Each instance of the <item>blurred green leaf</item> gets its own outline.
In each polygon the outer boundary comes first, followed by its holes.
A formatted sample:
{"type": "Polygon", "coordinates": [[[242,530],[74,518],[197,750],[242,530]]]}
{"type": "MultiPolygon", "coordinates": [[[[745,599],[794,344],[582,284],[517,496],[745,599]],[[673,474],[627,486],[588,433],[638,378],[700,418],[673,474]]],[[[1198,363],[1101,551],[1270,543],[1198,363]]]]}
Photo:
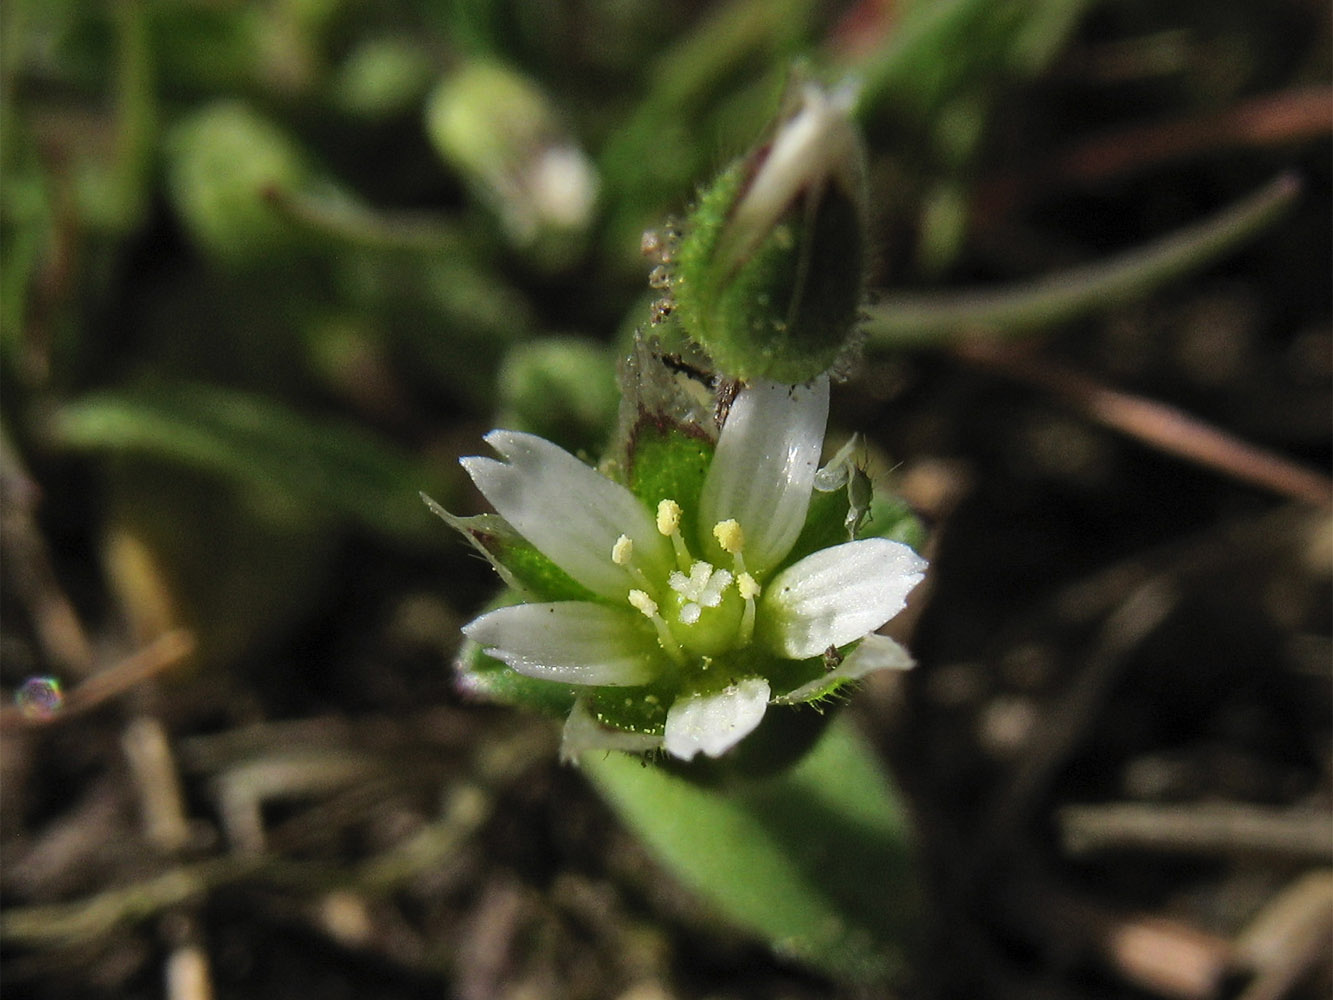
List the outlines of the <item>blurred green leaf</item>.
{"type": "Polygon", "coordinates": [[[403,541],[440,545],[443,535],[421,507],[417,492],[423,488],[445,497],[453,493],[449,486],[391,445],[347,423],[315,420],[261,397],[212,386],[177,383],[148,386],[134,392],[95,394],[59,408],[50,427],[59,444],[76,449],[157,456],[279,494],[311,510],[311,517],[337,516],[403,541]]]}
{"type": "Polygon", "coordinates": [[[1299,195],[1300,184],[1293,176],[1283,175],[1256,193],[1206,219],[1141,247],[1077,268],[994,290],[960,290],[930,294],[884,293],[867,309],[869,316],[864,328],[868,347],[877,350],[929,347],[972,336],[1029,333],[1143,297],[1161,285],[1212,263],[1262,231],[1291,208],[1299,195]]]}
{"type": "Polygon", "coordinates": [[[933,122],[950,105],[962,99],[979,99],[996,91],[998,84],[1035,75],[1057,54],[1088,5],[1088,0],[930,0],[917,0],[906,5],[880,47],[859,65],[845,67],[863,80],[862,110],[872,116],[888,108],[922,122],[933,122]]]}

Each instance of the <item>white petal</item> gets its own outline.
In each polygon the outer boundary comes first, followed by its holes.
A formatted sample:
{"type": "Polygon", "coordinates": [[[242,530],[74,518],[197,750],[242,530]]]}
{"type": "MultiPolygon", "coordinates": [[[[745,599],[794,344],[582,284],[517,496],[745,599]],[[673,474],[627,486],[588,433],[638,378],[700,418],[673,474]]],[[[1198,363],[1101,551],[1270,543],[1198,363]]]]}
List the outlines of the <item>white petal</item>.
{"type": "Polygon", "coordinates": [[[589,602],[568,601],[514,605],[488,612],[462,628],[464,634],[485,648],[486,653],[527,676],[564,683],[587,685],[633,686],[653,680],[661,663],[661,652],[645,621],[628,609],[624,612],[589,602]]]}
{"type": "Polygon", "coordinates": [[[665,727],[664,745],[669,754],[690,761],[699,751],[714,758],[729,750],[758,726],[766,710],[770,692],[769,684],[764,678],[753,677],[744,679],[716,693],[678,698],[668,711],[665,727]]]}
{"type": "Polygon", "coordinates": [[[833,670],[783,695],[775,697],[773,701],[780,704],[799,704],[814,700],[832,692],[844,684],[861,678],[873,672],[886,669],[908,669],[915,665],[915,661],[903,646],[887,636],[871,634],[861,641],[849,655],[833,670]]]}
{"type": "Polygon", "coordinates": [[[906,545],[880,538],[854,541],[818,551],[782,571],[764,588],[759,611],[759,627],[762,641],[781,655],[795,660],[817,655],[831,646],[840,646],[873,632],[903,609],[907,595],[922,580],[927,563],[906,545]]]}
{"type": "Polygon", "coordinates": [[[460,462],[489,502],[526,539],[573,578],[601,596],[622,597],[634,584],[625,569],[611,561],[611,551],[622,533],[634,542],[634,562],[652,577],[665,573],[672,562],[669,546],[657,530],[646,508],[628,491],[557,446],[537,436],[519,432],[496,430],[486,435],[486,440],[507,462],[481,457],[464,457],[460,462]]]}
{"type": "Polygon", "coordinates": [[[586,707],[583,699],[578,699],[565,723],[560,753],[561,762],[574,763],[583,752],[616,750],[631,753],[644,753],[662,746],[663,738],[660,734],[634,733],[606,726],[599,722],[586,707]]]}
{"type": "Polygon", "coordinates": [[[700,503],[699,533],[706,550],[718,560],[720,551],[710,532],[716,523],[734,517],[743,528],[745,569],[757,575],[779,562],[792,547],[803,526],[817,469],[828,416],[829,382],[823,375],[808,385],[790,386],[758,379],[740,393],[731,407],[703,488],[700,503]]]}

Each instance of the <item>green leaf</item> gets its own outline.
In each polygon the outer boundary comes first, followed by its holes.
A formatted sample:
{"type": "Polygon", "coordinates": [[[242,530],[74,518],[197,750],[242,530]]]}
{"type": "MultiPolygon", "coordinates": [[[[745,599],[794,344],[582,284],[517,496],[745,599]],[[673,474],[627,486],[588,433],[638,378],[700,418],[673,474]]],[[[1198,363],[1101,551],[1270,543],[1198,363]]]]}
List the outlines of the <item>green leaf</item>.
{"type": "Polygon", "coordinates": [[[845,718],[836,721],[799,765],[779,776],[711,789],[627,755],[589,753],[581,757],[580,766],[621,817],[686,885],[706,899],[726,921],[761,936],[776,952],[844,980],[881,983],[902,969],[918,923],[920,898],[914,857],[904,807],[868,745],[845,718]]]}
{"type": "Polygon", "coordinates": [[[50,429],[57,442],[72,449],[162,457],[219,476],[310,509],[312,517],[338,516],[400,539],[423,543],[438,542],[439,534],[421,513],[416,495],[421,486],[442,486],[438,479],[395,447],[349,424],[314,420],[269,399],[229,389],[172,382],[119,393],[93,394],[56,411],[50,429]]]}

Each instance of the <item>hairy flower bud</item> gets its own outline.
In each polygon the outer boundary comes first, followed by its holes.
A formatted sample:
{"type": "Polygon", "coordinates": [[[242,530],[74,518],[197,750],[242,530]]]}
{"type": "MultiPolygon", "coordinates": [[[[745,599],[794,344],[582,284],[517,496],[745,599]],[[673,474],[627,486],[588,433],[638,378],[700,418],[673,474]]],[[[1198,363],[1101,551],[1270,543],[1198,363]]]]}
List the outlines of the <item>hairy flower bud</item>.
{"type": "Polygon", "coordinates": [[[684,330],[707,350],[722,373],[747,379],[761,377],[787,383],[803,382],[829,369],[844,349],[857,317],[864,288],[865,248],[865,169],[861,140],[849,116],[853,93],[845,89],[830,93],[810,84],[801,88],[795,108],[765,143],[726,170],[703,195],[686,223],[672,282],[674,305],[684,330]]]}

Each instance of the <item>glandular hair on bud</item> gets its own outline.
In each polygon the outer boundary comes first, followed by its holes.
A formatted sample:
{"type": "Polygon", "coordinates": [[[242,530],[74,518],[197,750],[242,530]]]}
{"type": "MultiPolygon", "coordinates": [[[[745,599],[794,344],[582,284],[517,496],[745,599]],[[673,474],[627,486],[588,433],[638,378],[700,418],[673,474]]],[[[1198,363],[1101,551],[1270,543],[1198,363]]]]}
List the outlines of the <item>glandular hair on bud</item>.
{"type": "Polygon", "coordinates": [[[861,142],[848,116],[850,94],[830,94],[808,85],[801,92],[798,106],[766,143],[725,170],[703,194],[686,224],[675,267],[672,290],[681,326],[708,351],[720,373],[744,379],[760,377],[791,383],[803,382],[830,369],[844,350],[858,316],[864,288],[866,245],[864,158],[861,142]]]}

